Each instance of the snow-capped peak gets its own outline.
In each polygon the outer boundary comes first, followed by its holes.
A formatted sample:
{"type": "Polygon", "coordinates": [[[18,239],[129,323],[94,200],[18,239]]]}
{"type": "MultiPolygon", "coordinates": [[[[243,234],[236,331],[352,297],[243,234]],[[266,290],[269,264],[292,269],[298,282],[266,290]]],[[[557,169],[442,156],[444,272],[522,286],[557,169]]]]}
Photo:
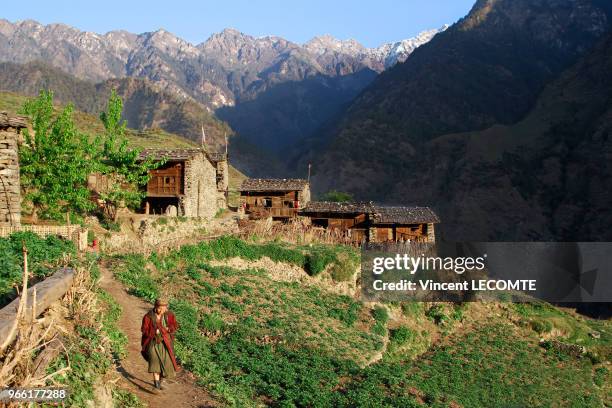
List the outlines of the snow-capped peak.
{"type": "Polygon", "coordinates": [[[363,59],[363,58],[375,61],[377,65],[386,69],[396,64],[396,63],[405,61],[408,57],[415,49],[431,40],[437,34],[447,29],[450,25],[445,25],[438,29],[427,30],[419,33],[414,37],[395,42],[387,43],[375,48],[366,48],[354,39],[340,40],[328,34],[315,37],[310,40],[303,45],[304,49],[313,54],[319,56],[329,53],[349,55],[353,57],[363,59]]]}

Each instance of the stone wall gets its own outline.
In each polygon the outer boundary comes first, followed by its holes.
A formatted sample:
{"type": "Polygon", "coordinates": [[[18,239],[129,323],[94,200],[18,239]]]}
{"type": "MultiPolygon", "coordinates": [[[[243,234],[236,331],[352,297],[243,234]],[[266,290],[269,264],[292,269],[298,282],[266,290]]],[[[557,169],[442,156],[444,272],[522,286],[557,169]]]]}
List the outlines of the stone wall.
{"type": "Polygon", "coordinates": [[[433,223],[428,223],[427,226],[427,242],[435,243],[436,242],[435,229],[435,224],[433,223]]]}
{"type": "Polygon", "coordinates": [[[229,186],[229,169],[227,160],[221,160],[216,163],[217,185],[217,208],[222,209],[227,208],[227,194],[229,186]]]}
{"type": "Polygon", "coordinates": [[[229,169],[227,160],[221,160],[216,163],[217,171],[217,189],[220,191],[226,191],[229,186],[229,169]]]}
{"type": "Polygon", "coordinates": [[[300,205],[302,208],[311,201],[311,197],[310,186],[306,185],[302,191],[298,192],[298,200],[300,201],[300,205]]]}
{"type": "Polygon", "coordinates": [[[197,155],[192,159],[185,162],[184,185],[184,195],[181,199],[180,203],[183,215],[187,217],[197,217],[212,218],[216,214],[218,207],[218,195],[216,179],[216,169],[205,157],[203,153],[197,155]]]}
{"type": "Polygon", "coordinates": [[[5,112],[0,112],[0,226],[16,226],[20,225],[21,219],[21,200],[19,170],[18,152],[19,132],[25,126],[25,122],[22,123],[20,118],[12,118],[7,116],[5,112]]]}
{"type": "Polygon", "coordinates": [[[103,249],[112,253],[117,252],[138,252],[156,250],[167,247],[172,247],[189,242],[194,242],[216,236],[239,233],[238,223],[231,217],[222,217],[210,219],[198,218],[134,215],[131,220],[126,219],[122,226],[121,232],[107,234],[103,239],[103,249]]]}

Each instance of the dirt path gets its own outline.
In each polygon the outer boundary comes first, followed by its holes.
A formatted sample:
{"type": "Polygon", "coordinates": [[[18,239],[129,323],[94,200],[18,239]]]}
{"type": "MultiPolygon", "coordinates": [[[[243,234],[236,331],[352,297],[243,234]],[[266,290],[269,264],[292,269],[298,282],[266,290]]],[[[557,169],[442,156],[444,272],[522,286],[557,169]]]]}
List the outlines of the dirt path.
{"type": "Polygon", "coordinates": [[[121,306],[123,310],[118,326],[128,337],[128,355],[117,367],[117,371],[122,376],[118,386],[134,393],[149,407],[153,408],[204,407],[215,407],[220,405],[202,388],[196,385],[194,375],[182,368],[174,380],[167,380],[163,382],[164,390],[156,391],[152,384],[152,375],[148,373],[146,363],[140,353],[140,342],[141,338],[140,325],[144,314],[150,309],[151,305],[136,297],[129,295],[120,283],[113,278],[112,272],[101,266],[102,275],[99,283],[100,287],[109,293],[121,306]]]}

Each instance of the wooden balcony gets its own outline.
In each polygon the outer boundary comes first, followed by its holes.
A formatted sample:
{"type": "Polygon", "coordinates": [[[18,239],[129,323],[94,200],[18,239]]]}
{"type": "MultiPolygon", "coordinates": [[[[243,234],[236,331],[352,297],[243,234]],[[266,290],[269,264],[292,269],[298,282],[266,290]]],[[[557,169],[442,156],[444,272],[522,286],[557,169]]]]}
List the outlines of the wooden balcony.
{"type": "Polygon", "coordinates": [[[182,187],[180,181],[177,176],[157,175],[152,176],[147,185],[147,196],[154,197],[168,197],[179,196],[183,194],[182,187]]]}

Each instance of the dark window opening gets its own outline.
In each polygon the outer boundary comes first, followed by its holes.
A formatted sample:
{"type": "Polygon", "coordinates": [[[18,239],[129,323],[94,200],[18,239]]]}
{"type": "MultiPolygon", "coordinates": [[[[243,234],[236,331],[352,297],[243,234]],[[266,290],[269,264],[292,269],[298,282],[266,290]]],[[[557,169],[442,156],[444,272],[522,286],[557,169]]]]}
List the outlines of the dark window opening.
{"type": "Polygon", "coordinates": [[[179,199],[176,197],[148,197],[143,204],[143,213],[146,206],[147,201],[149,205],[149,214],[157,215],[161,215],[165,214],[169,206],[175,206],[179,210],[179,199]]]}
{"type": "Polygon", "coordinates": [[[312,221],[312,225],[315,226],[327,228],[329,223],[327,219],[313,219],[312,221]]]}

